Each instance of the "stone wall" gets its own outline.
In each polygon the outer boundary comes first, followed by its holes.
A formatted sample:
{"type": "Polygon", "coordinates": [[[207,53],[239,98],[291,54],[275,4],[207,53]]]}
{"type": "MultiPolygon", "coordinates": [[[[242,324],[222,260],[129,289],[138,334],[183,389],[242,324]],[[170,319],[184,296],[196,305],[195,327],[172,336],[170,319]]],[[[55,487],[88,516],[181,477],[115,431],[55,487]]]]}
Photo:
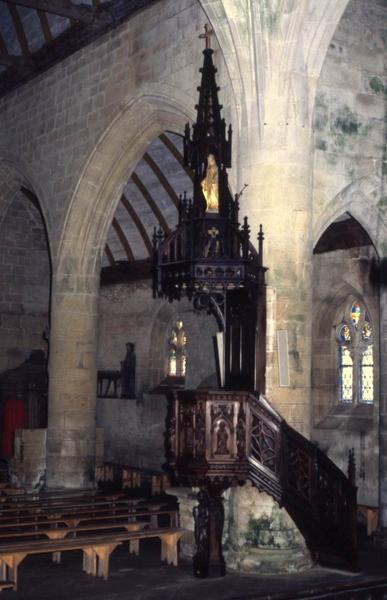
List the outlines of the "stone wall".
{"type": "Polygon", "coordinates": [[[13,484],[24,488],[28,492],[40,490],[44,486],[46,471],[46,429],[21,429],[15,431],[14,456],[10,463],[11,480],[13,484]]]}
{"type": "Polygon", "coordinates": [[[378,505],[379,451],[378,429],[379,425],[379,288],[375,284],[372,273],[377,263],[377,256],[373,246],[363,246],[344,250],[339,250],[314,255],[313,321],[312,398],[313,422],[312,438],[346,474],[347,469],[348,453],[351,448],[355,448],[355,457],[357,468],[358,502],[362,504],[378,505]],[[339,404],[339,364],[337,334],[337,328],[342,320],[346,305],[357,299],[364,304],[369,313],[375,334],[373,347],[374,357],[374,405],[358,405],[344,407],[339,404]]]}
{"type": "Polygon", "coordinates": [[[168,361],[168,342],[174,325],[178,319],[182,319],[187,338],[187,365],[186,388],[195,388],[215,378],[215,362],[212,337],[217,331],[215,318],[204,313],[193,310],[192,304],[185,300],[171,304],[163,300],[153,298],[149,279],[136,282],[102,287],[100,291],[98,361],[99,369],[120,369],[120,361],[124,358],[126,341],[134,342],[136,350],[136,399],[99,398],[97,404],[97,424],[105,430],[105,459],[150,468],[160,468],[164,461],[164,437],[166,413],[166,399],[164,395],[149,393],[158,386],[167,375],[168,361]]]}
{"type": "MultiPolygon", "coordinates": [[[[318,238],[326,227],[343,209],[341,205],[343,199],[337,196],[340,192],[358,180],[375,178],[371,189],[362,188],[362,196],[352,194],[349,210],[365,227],[371,219],[371,210],[374,221],[386,217],[382,175],[382,165],[385,158],[386,141],[385,130],[386,98],[386,83],[385,79],[386,49],[385,24],[387,13],[385,3],[374,0],[351,0],[330,43],[319,81],[314,110],[314,148],[313,202],[315,230],[318,238]]],[[[376,222],[369,235],[377,234],[376,222]]],[[[379,243],[376,235],[372,240],[375,244],[379,243]]]]}
{"type": "Polygon", "coordinates": [[[164,437],[167,408],[167,401],[164,395],[150,395],[144,394],[140,401],[115,398],[97,398],[97,426],[103,428],[104,434],[104,460],[144,468],[156,469],[160,470],[165,462],[164,437]]]}
{"type": "MultiPolygon", "coordinates": [[[[248,480],[245,485],[230,488],[224,492],[225,521],[222,541],[224,557],[228,568],[240,571],[273,574],[299,572],[311,566],[310,557],[303,538],[292,520],[284,509],[279,508],[277,503],[266,493],[262,493],[248,480]]],[[[195,553],[195,544],[193,510],[198,503],[197,496],[198,488],[177,487],[170,489],[168,493],[176,496],[179,502],[180,526],[186,530],[180,542],[180,556],[184,559],[192,559],[195,553]]]]}
{"type": "Polygon", "coordinates": [[[23,194],[19,192],[0,221],[0,371],[15,367],[24,361],[32,350],[40,348],[47,352],[47,345],[42,338],[43,332],[47,333],[49,305],[50,273],[49,252],[43,223],[39,211],[23,194]]]}
{"type": "Polygon", "coordinates": [[[120,362],[124,359],[126,350],[125,344],[132,341],[135,345],[136,357],[136,395],[140,399],[144,391],[149,392],[159,384],[167,376],[168,360],[168,342],[177,319],[182,320],[187,339],[187,371],[186,382],[188,388],[196,388],[208,377],[216,372],[212,336],[218,331],[215,318],[205,313],[194,310],[191,303],[184,299],[171,304],[163,300],[153,299],[150,281],[144,280],[138,282],[107,286],[103,286],[100,291],[99,314],[98,369],[120,369],[120,362]]]}
{"type": "MultiPolygon", "coordinates": [[[[48,227],[55,256],[67,210],[81,173],[97,142],[130,100],[140,92],[154,94],[168,87],[167,95],[187,94],[187,98],[196,98],[203,42],[198,40],[205,21],[205,16],[197,0],[163,0],[134,16],[111,32],[106,34],[0,100],[0,157],[14,160],[16,164],[26,166],[45,213],[49,214],[48,227]]],[[[216,51],[216,62],[219,72],[219,81],[222,86],[222,102],[226,107],[230,105],[231,92],[221,53],[216,51]]],[[[113,197],[112,202],[118,202],[119,198],[113,197]]]]}
{"type": "MultiPolygon", "coordinates": [[[[365,228],[381,259],[386,253],[385,169],[384,165],[386,150],[386,81],[385,76],[386,54],[386,38],[385,34],[386,6],[383,1],[351,0],[331,40],[318,85],[314,111],[313,215],[315,244],[332,221],[348,212],[365,228]]],[[[387,380],[379,376],[378,340],[380,331],[380,348],[386,327],[382,319],[379,323],[379,294],[368,282],[370,260],[375,255],[375,251],[363,247],[349,251],[339,251],[314,257],[313,358],[313,388],[312,392],[314,420],[313,438],[342,469],[346,472],[348,449],[354,446],[358,471],[359,503],[378,504],[379,446],[379,407],[379,396],[384,397],[387,380]],[[323,324],[324,318],[335,320],[333,315],[351,292],[364,298],[374,320],[376,336],[375,375],[376,379],[374,408],[365,407],[369,414],[353,420],[349,426],[346,418],[324,419],[337,403],[337,357],[333,331],[330,324],[323,324]]],[[[380,356],[382,366],[385,360],[380,356]]]]}
{"type": "MultiPolygon", "coordinates": [[[[381,170],[384,153],[384,42],[382,30],[386,8],[378,0],[338,0],[280,3],[268,10],[266,3],[255,1],[249,3],[187,0],[162,0],[0,100],[0,158],[18,166],[41,201],[53,249],[54,269],[48,450],[52,484],[88,485],[93,466],[95,400],[97,281],[104,242],[123,188],[135,165],[154,138],[165,129],[178,130],[193,114],[202,44],[197,38],[207,17],[200,6],[204,6],[216,30],[215,55],[226,119],[235,125],[235,160],[232,175],[239,172],[238,187],[250,183],[241,203],[242,215],[249,214],[253,233],[262,221],[267,234],[265,262],[270,268],[272,329],[288,329],[290,385],[287,389],[278,385],[276,344],[269,340],[268,393],[280,412],[302,433],[310,435],[312,221],[316,240],[332,219],[350,207],[355,217],[371,227],[374,244],[382,249],[385,230],[381,170]],[[332,42],[318,88],[315,118],[315,166],[310,128],[316,82],[332,33],[346,4],[348,8],[332,42]]],[[[157,350],[151,349],[149,387],[156,383],[163,371],[157,350]]],[[[139,348],[139,386],[146,390],[145,353],[139,348]]],[[[124,347],[118,342],[110,359],[115,366],[122,359],[124,347]]],[[[10,200],[1,188],[0,203],[10,200]]]]}

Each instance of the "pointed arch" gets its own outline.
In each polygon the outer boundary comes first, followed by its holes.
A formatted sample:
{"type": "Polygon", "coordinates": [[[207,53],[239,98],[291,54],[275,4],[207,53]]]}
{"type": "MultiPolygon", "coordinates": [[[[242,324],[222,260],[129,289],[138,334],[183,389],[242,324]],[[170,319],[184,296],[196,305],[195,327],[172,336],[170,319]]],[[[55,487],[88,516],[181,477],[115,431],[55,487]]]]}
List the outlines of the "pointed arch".
{"type": "Polygon", "coordinates": [[[364,176],[352,182],[340,191],[325,207],[315,221],[313,228],[313,246],[315,246],[322,235],[332,222],[345,213],[349,213],[363,228],[371,240],[379,256],[383,256],[384,250],[383,245],[387,239],[387,225],[378,207],[378,200],[380,193],[380,179],[375,176],[364,176]]]}
{"type": "Polygon", "coordinates": [[[186,108],[191,105],[191,99],[177,87],[164,85],[153,89],[141,90],[123,102],[121,110],[101,137],[86,164],[73,195],[66,218],[59,247],[58,270],[64,274],[75,267],[78,275],[95,278],[99,268],[106,241],[108,230],[125,186],[138,161],[144,154],[152,140],[166,130],[180,130],[195,114],[186,108]],[[72,257],[77,257],[76,266],[72,257]]]}
{"type": "Polygon", "coordinates": [[[51,262],[53,261],[53,254],[51,224],[44,192],[42,188],[34,179],[26,166],[14,160],[0,156],[0,225],[10,205],[18,193],[23,192],[29,194],[31,199],[33,197],[38,204],[38,206],[46,232],[48,248],[51,262]]]}

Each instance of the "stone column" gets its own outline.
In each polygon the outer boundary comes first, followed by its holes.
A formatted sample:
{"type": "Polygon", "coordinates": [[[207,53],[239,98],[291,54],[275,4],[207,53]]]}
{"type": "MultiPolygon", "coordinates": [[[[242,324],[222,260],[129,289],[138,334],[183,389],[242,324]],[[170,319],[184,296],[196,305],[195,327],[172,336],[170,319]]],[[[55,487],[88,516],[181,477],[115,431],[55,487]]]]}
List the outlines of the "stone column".
{"type": "Polygon", "coordinates": [[[96,412],[96,351],[98,278],[66,277],[57,276],[53,282],[49,369],[49,393],[47,447],[47,478],[46,483],[48,488],[86,488],[94,486],[96,412]]]}
{"type": "Polygon", "coordinates": [[[265,234],[264,251],[264,265],[268,267],[267,282],[270,289],[270,309],[274,322],[274,327],[270,327],[268,332],[274,339],[268,339],[267,366],[267,384],[266,393],[282,416],[301,433],[308,436],[310,431],[311,324],[312,282],[312,184],[311,126],[289,119],[286,123],[274,114],[268,116],[260,146],[241,159],[244,166],[243,181],[249,182],[248,197],[242,201],[241,215],[248,213],[253,236],[262,222],[265,234]],[[287,330],[288,350],[283,357],[283,363],[289,374],[289,387],[280,387],[278,361],[277,330],[287,330]]]}

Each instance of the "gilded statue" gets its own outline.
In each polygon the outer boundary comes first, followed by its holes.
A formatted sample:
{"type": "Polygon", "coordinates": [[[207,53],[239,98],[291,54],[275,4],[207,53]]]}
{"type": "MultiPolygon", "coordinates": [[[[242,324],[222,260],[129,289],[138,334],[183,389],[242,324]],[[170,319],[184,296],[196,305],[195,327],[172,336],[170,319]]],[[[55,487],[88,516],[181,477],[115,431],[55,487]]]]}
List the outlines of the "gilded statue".
{"type": "Polygon", "coordinates": [[[201,182],[202,191],[206,201],[207,206],[205,211],[215,213],[219,211],[219,198],[218,175],[218,168],[214,154],[210,153],[207,158],[207,165],[206,174],[205,178],[201,182]]]}

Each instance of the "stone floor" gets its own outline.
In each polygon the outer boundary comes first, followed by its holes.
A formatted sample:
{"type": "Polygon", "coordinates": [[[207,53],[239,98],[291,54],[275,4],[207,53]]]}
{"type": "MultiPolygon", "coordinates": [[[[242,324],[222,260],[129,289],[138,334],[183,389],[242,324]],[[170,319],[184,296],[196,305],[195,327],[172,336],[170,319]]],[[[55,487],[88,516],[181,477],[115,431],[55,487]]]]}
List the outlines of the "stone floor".
{"type": "MultiPolygon", "coordinates": [[[[229,572],[223,579],[199,580],[193,577],[191,566],[187,564],[178,567],[166,566],[160,563],[160,549],[158,541],[141,542],[141,556],[137,558],[128,555],[126,546],[118,547],[111,557],[109,580],[106,582],[83,573],[81,553],[63,553],[62,565],[53,565],[49,556],[33,556],[26,559],[19,569],[19,592],[6,591],[2,592],[2,600],[103,600],[240,600],[244,599],[257,600],[268,598],[274,600],[312,597],[301,593],[312,589],[320,591],[319,598],[325,598],[323,591],[341,584],[349,584],[375,576],[384,578],[385,593],[376,597],[387,599],[387,550],[381,551],[370,547],[362,553],[360,562],[363,567],[362,573],[352,574],[319,568],[314,568],[300,574],[276,576],[245,575],[229,572]]],[[[335,593],[328,598],[343,598],[339,593],[335,593]]],[[[346,597],[359,597],[354,594],[346,597]]],[[[377,596],[361,596],[372,598],[377,596]]]]}

